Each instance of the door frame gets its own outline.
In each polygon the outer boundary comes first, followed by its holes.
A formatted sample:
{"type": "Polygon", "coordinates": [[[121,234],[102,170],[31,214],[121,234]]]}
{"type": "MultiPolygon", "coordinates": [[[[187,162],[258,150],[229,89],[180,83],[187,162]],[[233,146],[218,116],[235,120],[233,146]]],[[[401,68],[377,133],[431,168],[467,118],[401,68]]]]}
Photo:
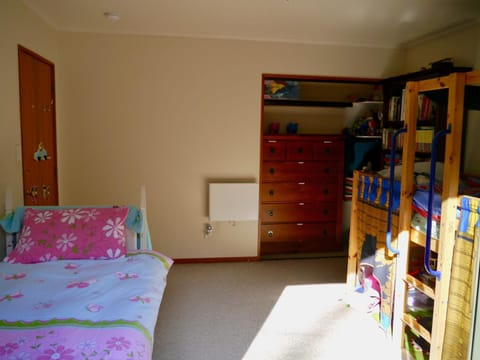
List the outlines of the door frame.
{"type": "Polygon", "coordinates": [[[53,176],[56,184],[55,189],[51,189],[50,191],[54,191],[55,204],[51,205],[58,205],[59,203],[58,167],[57,154],[57,142],[56,119],[56,101],[55,70],[55,66],[53,62],[33,51],[19,44],[18,45],[18,72],[19,94],[20,119],[21,135],[21,139],[22,143],[21,147],[22,151],[22,190],[24,202],[27,197],[25,186],[25,178],[24,159],[29,155],[24,153],[23,148],[23,135],[26,130],[24,127],[23,119],[25,115],[23,110],[23,106],[24,99],[22,99],[22,71],[20,58],[21,54],[28,55],[50,67],[51,69],[52,78],[51,89],[53,101],[51,112],[52,112],[53,132],[53,136],[54,142],[52,148],[49,152],[53,155],[54,167],[54,172],[53,176]]]}

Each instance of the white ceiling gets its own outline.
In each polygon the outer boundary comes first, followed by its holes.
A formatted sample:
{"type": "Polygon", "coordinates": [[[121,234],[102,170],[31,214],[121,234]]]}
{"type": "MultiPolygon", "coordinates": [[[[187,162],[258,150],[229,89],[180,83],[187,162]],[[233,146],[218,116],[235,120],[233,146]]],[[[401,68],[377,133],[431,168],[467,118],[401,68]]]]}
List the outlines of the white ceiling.
{"type": "Polygon", "coordinates": [[[242,0],[238,1],[226,0],[21,0],[57,30],[71,31],[158,35],[257,40],[281,41],[305,43],[359,45],[391,48],[426,37],[432,34],[467,24],[480,21],[480,0],[242,0]],[[117,11],[121,18],[119,21],[108,21],[102,14],[107,11],[117,11]]]}

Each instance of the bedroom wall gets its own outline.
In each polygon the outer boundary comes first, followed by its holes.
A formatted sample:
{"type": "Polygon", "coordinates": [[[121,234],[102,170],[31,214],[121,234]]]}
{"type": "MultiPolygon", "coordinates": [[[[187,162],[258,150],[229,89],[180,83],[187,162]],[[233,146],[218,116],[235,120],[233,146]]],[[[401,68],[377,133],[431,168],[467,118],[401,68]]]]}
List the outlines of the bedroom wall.
{"type": "MultiPolygon", "coordinates": [[[[405,72],[416,71],[434,61],[444,58],[453,58],[455,65],[472,67],[476,70],[480,70],[480,23],[476,22],[466,26],[460,27],[423,41],[419,41],[408,46],[405,52],[405,72]]],[[[480,174],[480,159],[478,147],[478,135],[480,132],[480,111],[470,111],[466,119],[466,127],[464,145],[464,155],[463,172],[473,174],[480,174]]]]}
{"type": "Polygon", "coordinates": [[[12,0],[1,0],[0,5],[0,77],[1,81],[0,92],[0,165],[1,172],[0,181],[0,216],[4,214],[5,193],[7,188],[12,190],[13,205],[21,205],[23,201],[22,188],[22,165],[18,158],[21,154],[21,133],[20,126],[17,46],[20,44],[38,53],[55,63],[59,62],[57,32],[47,25],[36,15],[23,5],[22,1],[12,0]]]}
{"type": "Polygon", "coordinates": [[[474,57],[479,65],[478,40],[471,40],[468,35],[478,39],[478,27],[460,38],[450,35],[437,44],[436,40],[408,47],[405,52],[386,49],[236,41],[56,32],[17,0],[0,1],[0,56],[3,70],[0,104],[0,117],[2,124],[0,139],[2,174],[0,178],[0,203],[4,202],[5,188],[12,188],[15,206],[22,203],[22,182],[21,165],[17,160],[17,147],[20,143],[18,92],[17,43],[21,44],[56,63],[57,115],[60,198],[61,204],[138,203],[140,185],[146,185],[150,226],[155,248],[175,258],[228,257],[256,256],[257,248],[257,223],[214,223],[214,233],[205,238],[202,232],[208,220],[208,181],[258,181],[259,155],[261,72],[321,75],[383,77],[415,70],[431,61],[457,53],[468,63],[474,57]]]}
{"type": "Polygon", "coordinates": [[[243,257],[257,256],[257,222],[213,223],[214,231],[210,236],[204,238],[204,228],[208,220],[208,182],[213,181],[259,181],[261,86],[261,74],[265,72],[323,75],[381,77],[398,72],[403,67],[402,56],[390,49],[369,49],[354,47],[300,45],[246,41],[210,40],[165,37],[60,33],[62,59],[60,71],[60,89],[64,98],[61,115],[62,121],[58,129],[61,189],[60,196],[63,203],[86,203],[137,202],[140,184],[144,184],[147,190],[149,222],[155,248],[175,258],[243,257]]]}

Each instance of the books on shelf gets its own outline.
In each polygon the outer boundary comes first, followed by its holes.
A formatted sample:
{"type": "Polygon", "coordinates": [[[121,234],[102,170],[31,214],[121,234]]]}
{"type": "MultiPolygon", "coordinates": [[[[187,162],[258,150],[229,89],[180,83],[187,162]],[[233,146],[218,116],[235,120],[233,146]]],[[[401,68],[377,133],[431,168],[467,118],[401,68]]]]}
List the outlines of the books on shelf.
{"type": "Polygon", "coordinates": [[[392,122],[401,121],[405,121],[405,104],[406,98],[405,93],[406,89],[403,89],[402,92],[401,96],[393,96],[390,98],[388,112],[388,120],[392,122]]]}
{"type": "Polygon", "coordinates": [[[424,94],[419,94],[418,99],[418,121],[424,121],[422,122],[429,121],[435,121],[435,120],[437,116],[438,109],[438,105],[434,102],[427,96],[424,94]]]}
{"type": "MultiPolygon", "coordinates": [[[[419,122],[432,122],[436,120],[438,112],[438,104],[433,101],[427,96],[424,94],[419,94],[418,99],[418,113],[417,118],[419,122]]],[[[388,120],[391,122],[405,122],[405,108],[406,102],[405,89],[403,89],[401,96],[392,96],[390,99],[388,109],[388,120]]]]}
{"type": "MultiPolygon", "coordinates": [[[[417,129],[416,134],[416,152],[427,153],[431,153],[431,146],[433,138],[434,132],[434,127],[430,127],[424,126],[417,129]]],[[[391,149],[392,145],[392,138],[394,133],[396,129],[390,128],[384,128],[382,131],[382,147],[386,150],[391,149]]],[[[403,147],[405,133],[402,133],[397,136],[395,145],[397,150],[401,150],[403,147]]]]}
{"type": "Polygon", "coordinates": [[[401,97],[399,96],[392,96],[390,99],[389,103],[388,112],[388,120],[392,122],[398,121],[400,120],[401,104],[401,97]]]}

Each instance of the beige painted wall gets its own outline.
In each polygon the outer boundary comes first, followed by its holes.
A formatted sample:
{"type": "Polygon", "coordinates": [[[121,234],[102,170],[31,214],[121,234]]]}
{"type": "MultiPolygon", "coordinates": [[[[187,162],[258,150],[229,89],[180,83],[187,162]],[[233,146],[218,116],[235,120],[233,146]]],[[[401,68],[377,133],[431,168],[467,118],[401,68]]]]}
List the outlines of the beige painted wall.
{"type": "Polygon", "coordinates": [[[212,40],[161,37],[62,33],[60,43],[62,54],[60,85],[65,100],[59,128],[61,197],[63,203],[91,203],[136,202],[139,186],[144,183],[147,190],[149,218],[154,247],[176,258],[257,256],[257,222],[218,223],[209,237],[204,238],[203,229],[208,220],[208,181],[258,181],[259,171],[261,88],[261,74],[265,72],[349,76],[381,77],[402,67],[401,58],[391,50],[336,47],[240,41],[212,40]]]}
{"type": "Polygon", "coordinates": [[[447,32],[439,36],[423,41],[419,41],[408,46],[405,53],[405,72],[417,71],[424,67],[428,67],[430,63],[445,58],[452,58],[456,66],[461,66],[478,67],[480,59],[478,59],[479,44],[480,40],[480,23],[475,23],[456,29],[455,31],[447,32]]]}
{"type": "MultiPolygon", "coordinates": [[[[176,258],[225,257],[255,256],[257,251],[257,223],[214,223],[214,233],[205,238],[202,232],[208,220],[208,181],[258,181],[259,157],[261,73],[289,73],[315,75],[382,77],[401,73],[404,69],[403,53],[387,49],[372,49],[349,47],[302,45],[257,42],[75,33],[56,33],[18,2],[8,0],[0,3],[0,54],[4,73],[0,101],[2,127],[0,147],[3,175],[0,179],[0,199],[2,203],[6,186],[13,188],[15,204],[21,204],[21,168],[16,159],[16,147],[20,142],[16,43],[21,43],[55,63],[57,80],[57,114],[60,198],[61,204],[138,203],[140,184],[147,187],[148,212],[154,248],[176,258]]],[[[411,53],[408,63],[413,64],[411,53]]]]}
{"type": "Polygon", "coordinates": [[[37,16],[25,7],[21,1],[13,0],[1,0],[0,5],[0,97],[0,167],[1,171],[0,182],[0,215],[3,214],[5,194],[7,188],[12,190],[14,205],[21,205],[23,201],[22,188],[22,169],[21,162],[17,160],[17,152],[20,157],[21,132],[20,127],[17,47],[20,44],[41,55],[54,63],[58,63],[58,46],[57,33],[47,25],[37,16]]]}

